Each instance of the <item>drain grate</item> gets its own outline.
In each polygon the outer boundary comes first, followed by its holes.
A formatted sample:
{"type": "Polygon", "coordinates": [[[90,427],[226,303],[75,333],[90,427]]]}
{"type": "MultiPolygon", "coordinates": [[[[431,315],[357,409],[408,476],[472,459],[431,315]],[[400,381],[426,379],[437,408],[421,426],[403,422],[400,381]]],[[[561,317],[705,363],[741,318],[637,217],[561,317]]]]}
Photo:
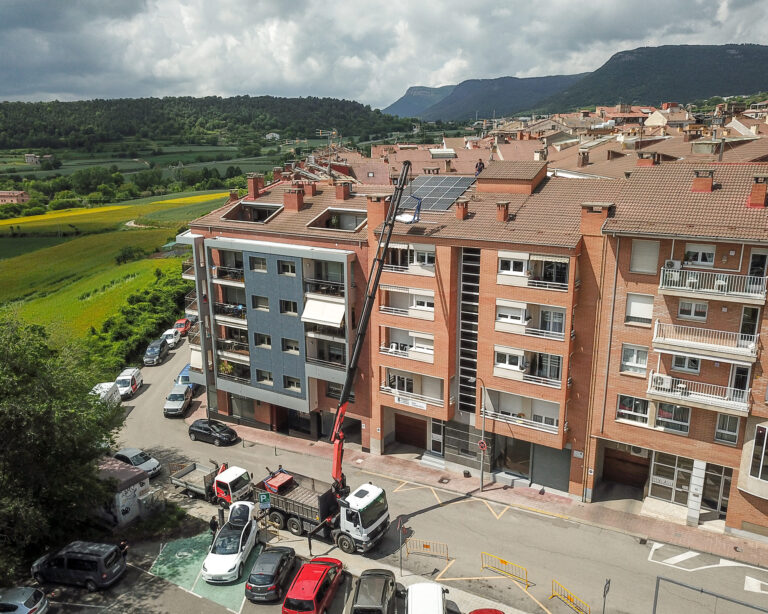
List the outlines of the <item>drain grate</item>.
{"type": "Polygon", "coordinates": [[[446,484],[450,482],[450,478],[444,476],[440,478],[439,478],[438,482],[441,484],[446,484]]]}

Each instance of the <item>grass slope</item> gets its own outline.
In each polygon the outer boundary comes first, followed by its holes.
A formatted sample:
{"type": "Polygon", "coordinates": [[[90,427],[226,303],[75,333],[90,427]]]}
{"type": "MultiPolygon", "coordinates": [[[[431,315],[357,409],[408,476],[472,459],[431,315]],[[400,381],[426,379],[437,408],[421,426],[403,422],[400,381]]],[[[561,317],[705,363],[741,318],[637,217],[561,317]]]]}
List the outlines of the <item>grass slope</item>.
{"type": "Polygon", "coordinates": [[[59,244],[69,240],[69,237],[30,237],[16,238],[0,237],[0,260],[17,256],[59,244]]]}

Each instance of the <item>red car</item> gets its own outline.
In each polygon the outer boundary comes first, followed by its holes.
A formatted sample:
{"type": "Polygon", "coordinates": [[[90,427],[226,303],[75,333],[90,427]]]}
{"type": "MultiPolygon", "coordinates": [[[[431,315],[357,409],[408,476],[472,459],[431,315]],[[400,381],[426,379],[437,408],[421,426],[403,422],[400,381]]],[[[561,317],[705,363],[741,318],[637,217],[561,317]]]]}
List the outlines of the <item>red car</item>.
{"type": "Polygon", "coordinates": [[[323,614],[328,610],[341,581],[343,565],[341,561],[333,558],[317,557],[302,566],[293,581],[287,592],[282,608],[282,614],[323,614]]]}
{"type": "Polygon", "coordinates": [[[183,318],[176,321],[173,328],[178,330],[182,336],[186,336],[191,328],[192,322],[187,318],[183,318]]]}

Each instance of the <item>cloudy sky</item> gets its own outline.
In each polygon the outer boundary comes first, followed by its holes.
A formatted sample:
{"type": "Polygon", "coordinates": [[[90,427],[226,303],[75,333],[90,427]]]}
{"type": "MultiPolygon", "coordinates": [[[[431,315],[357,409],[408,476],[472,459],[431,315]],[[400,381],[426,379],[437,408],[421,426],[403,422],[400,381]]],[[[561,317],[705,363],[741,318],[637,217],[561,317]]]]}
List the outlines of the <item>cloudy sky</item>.
{"type": "Polygon", "coordinates": [[[521,77],[582,72],[596,69],[617,51],[643,46],[669,44],[768,43],[768,2],[764,0],[550,0],[546,3],[527,0],[93,0],[0,0],[0,100],[49,100],[186,95],[222,95],[327,96],[352,99],[381,108],[398,99],[410,85],[434,86],[457,83],[468,78],[521,77]]]}

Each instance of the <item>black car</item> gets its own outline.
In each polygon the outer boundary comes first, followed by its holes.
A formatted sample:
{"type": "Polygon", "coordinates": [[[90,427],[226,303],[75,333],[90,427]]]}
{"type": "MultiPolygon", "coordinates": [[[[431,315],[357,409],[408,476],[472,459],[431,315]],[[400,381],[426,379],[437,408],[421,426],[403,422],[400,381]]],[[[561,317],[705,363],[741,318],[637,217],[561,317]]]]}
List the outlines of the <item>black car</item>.
{"type": "Polygon", "coordinates": [[[188,431],[190,439],[194,441],[198,440],[211,443],[217,446],[225,445],[233,443],[237,440],[237,434],[233,429],[218,421],[205,419],[197,420],[191,424],[188,431]]]}
{"type": "Polygon", "coordinates": [[[276,547],[263,550],[256,560],[247,579],[245,586],[245,597],[253,602],[258,601],[268,601],[279,600],[283,595],[285,586],[292,570],[295,559],[295,550],[288,547],[276,547]]]}
{"type": "Polygon", "coordinates": [[[396,597],[396,583],[394,574],[390,571],[382,569],[370,569],[362,572],[358,581],[352,602],[350,614],[394,614],[396,597]]]}
{"type": "Polygon", "coordinates": [[[143,364],[146,366],[159,365],[164,361],[169,352],[169,346],[165,338],[161,338],[150,343],[145,352],[143,359],[143,364]]]}

